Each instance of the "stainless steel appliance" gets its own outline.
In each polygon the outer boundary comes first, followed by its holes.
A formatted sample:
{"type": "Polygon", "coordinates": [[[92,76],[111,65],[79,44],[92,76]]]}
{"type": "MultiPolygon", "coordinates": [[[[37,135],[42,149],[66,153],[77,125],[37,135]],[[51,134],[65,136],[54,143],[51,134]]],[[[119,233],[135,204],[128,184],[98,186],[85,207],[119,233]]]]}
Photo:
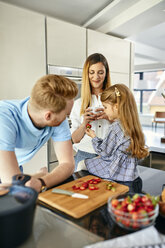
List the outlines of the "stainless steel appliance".
{"type": "MultiPolygon", "coordinates": [[[[52,74],[61,75],[70,79],[76,82],[77,85],[79,90],[78,94],[76,98],[76,99],[80,97],[81,86],[82,82],[82,68],[78,68],[68,67],[59,66],[51,65],[49,63],[48,68],[48,74],[52,74]]],[[[48,142],[48,170],[51,171],[57,164],[57,160],[56,155],[54,151],[53,145],[53,141],[50,139],[48,142]]]]}
{"type": "Polygon", "coordinates": [[[67,67],[51,65],[48,65],[48,74],[52,74],[61,75],[70,79],[76,82],[77,85],[79,89],[78,95],[77,95],[76,99],[80,97],[80,93],[82,81],[82,69],[80,68],[67,67]]]}

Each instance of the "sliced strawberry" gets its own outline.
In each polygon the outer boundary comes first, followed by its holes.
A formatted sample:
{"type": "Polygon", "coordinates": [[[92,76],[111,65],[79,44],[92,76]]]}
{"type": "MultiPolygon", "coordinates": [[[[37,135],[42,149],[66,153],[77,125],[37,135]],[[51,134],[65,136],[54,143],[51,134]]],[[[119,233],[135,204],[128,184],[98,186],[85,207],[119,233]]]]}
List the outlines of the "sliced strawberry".
{"type": "Polygon", "coordinates": [[[101,182],[101,179],[100,178],[95,178],[95,181],[99,182],[97,183],[101,182]]]}
{"type": "Polygon", "coordinates": [[[87,187],[81,186],[80,185],[80,190],[85,190],[86,188],[87,187]]]}
{"type": "Polygon", "coordinates": [[[74,190],[79,190],[81,188],[79,186],[73,185],[72,188],[74,190]]]}
{"type": "Polygon", "coordinates": [[[86,182],[82,183],[82,185],[83,187],[88,188],[88,184],[89,183],[86,182]]]}
{"type": "Polygon", "coordinates": [[[93,181],[93,184],[98,184],[98,182],[97,181],[93,181]]]}
{"type": "Polygon", "coordinates": [[[98,190],[98,187],[92,186],[87,187],[90,189],[88,190],[98,190]]]}

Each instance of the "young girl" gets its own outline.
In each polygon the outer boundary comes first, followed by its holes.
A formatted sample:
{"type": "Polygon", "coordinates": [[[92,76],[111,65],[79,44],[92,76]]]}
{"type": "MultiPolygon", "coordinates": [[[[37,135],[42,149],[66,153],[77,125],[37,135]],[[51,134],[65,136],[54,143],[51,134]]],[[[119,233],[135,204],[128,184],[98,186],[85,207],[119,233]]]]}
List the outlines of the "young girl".
{"type": "MultiPolygon", "coordinates": [[[[84,160],[85,166],[89,172],[100,177],[118,182],[119,183],[129,186],[131,192],[141,192],[142,188],[142,180],[138,175],[137,166],[139,160],[149,155],[148,150],[145,146],[145,142],[144,137],[138,116],[137,108],[135,100],[133,95],[127,86],[121,84],[117,84],[110,87],[103,92],[101,96],[101,100],[104,108],[104,111],[108,117],[110,121],[114,121],[109,127],[107,135],[104,139],[98,138],[93,130],[88,128],[85,133],[92,138],[92,144],[96,152],[99,156],[95,158],[89,159],[84,160]]],[[[78,171],[80,168],[78,166],[78,171]]]]}

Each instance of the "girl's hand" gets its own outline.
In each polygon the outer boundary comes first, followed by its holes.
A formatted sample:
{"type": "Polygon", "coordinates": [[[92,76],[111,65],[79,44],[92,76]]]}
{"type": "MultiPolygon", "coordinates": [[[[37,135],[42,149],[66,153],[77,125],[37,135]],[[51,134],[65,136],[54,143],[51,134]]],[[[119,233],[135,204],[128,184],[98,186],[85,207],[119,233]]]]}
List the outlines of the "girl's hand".
{"type": "Polygon", "coordinates": [[[109,120],[107,115],[105,113],[103,108],[99,108],[95,111],[98,112],[95,116],[96,120],[103,119],[109,120]]]}
{"type": "Polygon", "coordinates": [[[92,138],[96,137],[96,135],[94,131],[94,130],[87,128],[85,132],[86,132],[86,134],[92,138]]]}
{"type": "Polygon", "coordinates": [[[96,118],[97,120],[102,119],[104,119],[109,120],[107,115],[103,112],[101,113],[99,113],[96,118]]]}

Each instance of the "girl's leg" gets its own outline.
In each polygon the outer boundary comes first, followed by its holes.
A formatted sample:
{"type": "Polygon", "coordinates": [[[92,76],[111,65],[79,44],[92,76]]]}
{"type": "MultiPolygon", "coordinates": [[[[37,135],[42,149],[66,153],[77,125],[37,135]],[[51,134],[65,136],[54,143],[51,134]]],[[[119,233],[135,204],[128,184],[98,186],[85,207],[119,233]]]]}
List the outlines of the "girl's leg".
{"type": "Polygon", "coordinates": [[[92,158],[97,156],[97,154],[93,154],[79,150],[78,150],[74,158],[75,160],[75,171],[77,171],[77,167],[80,161],[84,160],[88,158],[92,158]]]}
{"type": "Polygon", "coordinates": [[[77,171],[83,170],[87,170],[86,166],[84,162],[84,160],[83,160],[79,162],[77,167],[77,171]]]}
{"type": "Polygon", "coordinates": [[[115,181],[118,183],[125,185],[129,187],[129,192],[127,193],[142,193],[142,179],[139,177],[137,178],[133,181],[129,181],[125,182],[121,181],[115,181]]]}
{"type": "Polygon", "coordinates": [[[132,185],[134,192],[138,193],[142,193],[142,189],[143,183],[141,177],[139,177],[135,179],[132,184],[134,185],[132,185]]]}

